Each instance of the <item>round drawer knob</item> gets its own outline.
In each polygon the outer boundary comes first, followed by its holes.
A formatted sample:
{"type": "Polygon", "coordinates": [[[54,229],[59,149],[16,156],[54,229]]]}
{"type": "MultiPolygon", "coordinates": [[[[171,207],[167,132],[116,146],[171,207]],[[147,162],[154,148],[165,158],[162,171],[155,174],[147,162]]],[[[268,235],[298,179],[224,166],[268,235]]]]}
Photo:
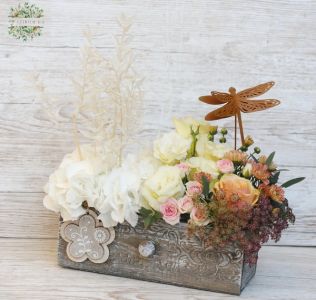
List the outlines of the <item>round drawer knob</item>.
{"type": "Polygon", "coordinates": [[[150,241],[144,241],[139,244],[138,248],[140,255],[144,257],[148,257],[152,256],[155,252],[155,246],[154,242],[150,241]]]}

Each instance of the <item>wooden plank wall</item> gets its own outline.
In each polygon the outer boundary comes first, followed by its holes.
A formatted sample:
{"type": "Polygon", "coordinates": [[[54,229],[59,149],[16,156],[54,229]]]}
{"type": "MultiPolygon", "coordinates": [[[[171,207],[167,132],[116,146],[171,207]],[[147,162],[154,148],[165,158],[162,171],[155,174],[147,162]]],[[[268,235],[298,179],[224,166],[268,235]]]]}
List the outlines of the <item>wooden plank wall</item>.
{"type": "MultiPolygon", "coordinates": [[[[315,77],[316,63],[316,2],[311,0],[272,1],[268,0],[246,1],[184,0],[180,1],[154,0],[131,1],[123,0],[87,0],[51,1],[37,0],[33,2],[44,9],[45,23],[42,36],[27,42],[16,40],[7,34],[9,8],[19,2],[11,0],[3,0],[0,4],[0,217],[0,238],[21,238],[44,239],[57,237],[57,217],[42,207],[42,188],[51,172],[56,168],[65,153],[73,148],[69,124],[65,124],[66,128],[55,128],[39,110],[40,104],[26,79],[32,71],[37,70],[42,74],[51,92],[67,100],[72,91],[67,75],[79,70],[79,47],[83,44],[82,31],[88,24],[93,32],[95,44],[106,56],[113,52],[113,35],[119,31],[115,19],[122,12],[135,17],[133,47],[138,53],[138,69],[146,78],[144,86],[145,95],[144,122],[138,138],[150,142],[157,134],[171,127],[171,116],[190,115],[201,118],[210,108],[197,101],[197,97],[215,89],[222,91],[233,85],[240,89],[271,80],[278,82],[267,96],[283,100],[282,105],[269,111],[245,116],[245,132],[253,136],[264,151],[269,153],[276,149],[278,165],[291,169],[282,179],[300,176],[308,177],[303,183],[288,190],[288,197],[297,215],[297,223],[287,231],[279,245],[316,246],[316,182],[316,81],[315,77]]],[[[232,129],[233,120],[225,120],[218,123],[232,129]]]]}

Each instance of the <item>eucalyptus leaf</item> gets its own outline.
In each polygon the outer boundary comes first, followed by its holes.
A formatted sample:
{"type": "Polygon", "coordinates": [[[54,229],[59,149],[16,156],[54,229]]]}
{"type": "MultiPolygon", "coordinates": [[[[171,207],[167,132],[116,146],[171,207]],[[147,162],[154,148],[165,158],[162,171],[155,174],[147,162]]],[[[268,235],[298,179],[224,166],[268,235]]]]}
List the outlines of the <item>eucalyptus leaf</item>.
{"type": "Polygon", "coordinates": [[[281,186],[285,188],[289,187],[302,181],[306,178],[304,177],[297,177],[299,178],[295,178],[288,181],[282,184],[281,186]]]}
{"type": "Polygon", "coordinates": [[[275,184],[277,183],[279,179],[280,171],[277,171],[276,173],[271,176],[269,180],[270,182],[270,184],[275,184]]]}
{"type": "Polygon", "coordinates": [[[271,153],[268,157],[266,161],[266,165],[270,166],[272,163],[275,155],[275,151],[271,153]]]}
{"type": "Polygon", "coordinates": [[[209,197],[208,196],[210,189],[210,183],[207,178],[206,176],[202,176],[203,193],[203,194],[205,197],[209,197]]]}

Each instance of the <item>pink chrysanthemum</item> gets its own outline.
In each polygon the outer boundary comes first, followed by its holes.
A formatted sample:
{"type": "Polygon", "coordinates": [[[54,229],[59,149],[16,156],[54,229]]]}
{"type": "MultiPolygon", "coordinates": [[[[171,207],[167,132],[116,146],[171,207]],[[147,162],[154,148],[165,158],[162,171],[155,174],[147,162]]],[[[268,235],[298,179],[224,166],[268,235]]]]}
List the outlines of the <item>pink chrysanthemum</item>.
{"type": "Polygon", "coordinates": [[[284,189],[281,187],[276,185],[273,185],[269,186],[268,194],[270,198],[278,202],[283,202],[285,200],[284,189]]]}
{"type": "Polygon", "coordinates": [[[264,182],[267,181],[271,174],[270,173],[268,169],[268,166],[265,164],[253,162],[252,165],[252,175],[258,179],[264,182]]]}
{"type": "Polygon", "coordinates": [[[245,163],[247,160],[247,154],[238,150],[232,150],[226,153],[225,152],[224,158],[227,159],[228,159],[235,163],[245,163]]]}

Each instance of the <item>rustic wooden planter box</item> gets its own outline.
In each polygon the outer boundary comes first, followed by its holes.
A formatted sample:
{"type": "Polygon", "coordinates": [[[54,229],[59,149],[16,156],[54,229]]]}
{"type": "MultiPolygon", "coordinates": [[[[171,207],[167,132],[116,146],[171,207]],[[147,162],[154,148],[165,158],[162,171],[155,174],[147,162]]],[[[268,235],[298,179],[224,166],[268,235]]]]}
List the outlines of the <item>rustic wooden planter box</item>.
{"type": "Polygon", "coordinates": [[[148,229],[144,228],[142,220],[140,220],[135,228],[126,223],[115,227],[115,240],[108,246],[110,254],[108,260],[103,263],[97,264],[87,260],[83,262],[74,262],[68,258],[66,251],[67,244],[60,236],[59,241],[58,258],[59,264],[63,267],[105,274],[187,287],[212,291],[239,295],[243,289],[255,274],[256,270],[256,266],[251,267],[244,262],[244,254],[237,248],[232,246],[226,248],[221,251],[209,250],[204,249],[199,239],[194,237],[188,238],[186,231],[186,223],[181,223],[175,226],[171,226],[162,221],[156,223],[148,229]],[[150,257],[146,258],[140,255],[138,248],[139,244],[144,241],[150,241],[154,242],[155,248],[155,253],[150,257]]]}

